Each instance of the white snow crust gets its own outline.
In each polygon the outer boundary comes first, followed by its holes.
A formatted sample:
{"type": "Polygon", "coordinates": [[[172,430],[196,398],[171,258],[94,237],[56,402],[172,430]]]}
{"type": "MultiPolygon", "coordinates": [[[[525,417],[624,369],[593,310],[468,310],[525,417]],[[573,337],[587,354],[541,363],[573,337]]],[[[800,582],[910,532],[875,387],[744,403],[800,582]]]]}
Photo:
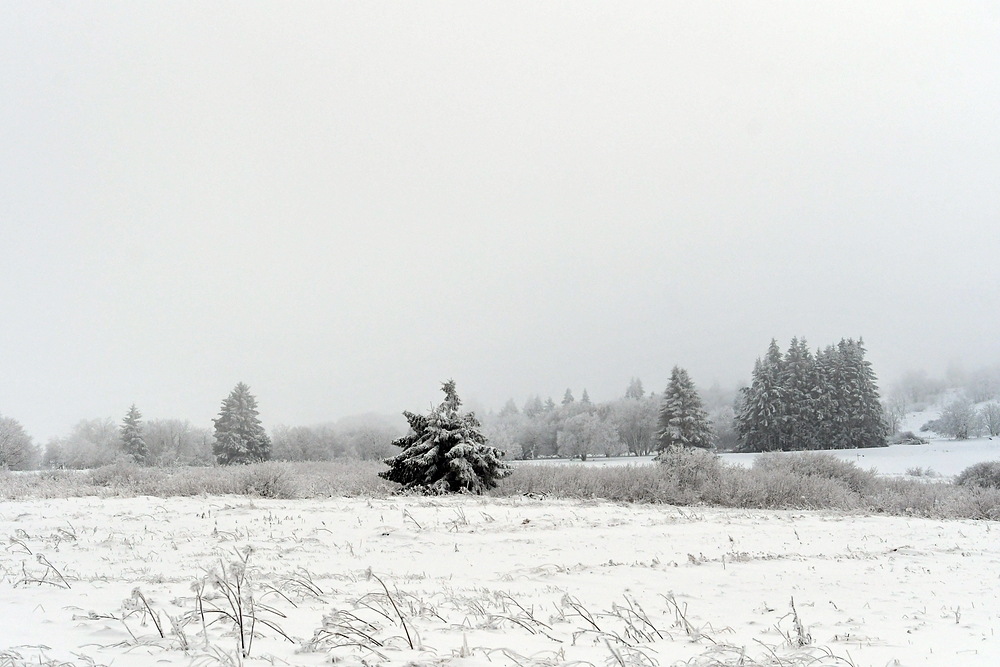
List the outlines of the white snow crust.
{"type": "MultiPolygon", "coordinates": [[[[5,500],[0,516],[8,543],[0,555],[0,656],[126,666],[239,664],[234,636],[224,622],[212,624],[204,638],[191,584],[221,562],[228,566],[238,549],[251,544],[250,571],[257,601],[274,608],[259,614],[276,622],[294,643],[260,623],[247,664],[449,664],[475,666],[562,665],[673,665],[732,644],[759,660],[793,654],[788,640],[796,638],[791,600],[812,643],[855,665],[1000,665],[1000,599],[1000,526],[993,522],[856,516],[796,511],[755,511],[522,498],[490,499],[467,497],[253,501],[241,497],[5,500]],[[357,646],[303,648],[328,615],[347,611],[371,625],[378,652],[357,646]],[[160,617],[168,635],[162,640],[152,622],[127,602],[137,586],[160,617]],[[382,578],[399,605],[416,647],[411,649],[398,618],[388,609],[382,586],[369,573],[382,578]],[[170,630],[169,616],[184,622],[189,651],[170,630]],[[647,615],[649,628],[624,611],[630,605],[647,615]],[[306,580],[320,592],[306,592],[306,580]]],[[[849,664],[828,659],[813,664],[849,664]]]]}

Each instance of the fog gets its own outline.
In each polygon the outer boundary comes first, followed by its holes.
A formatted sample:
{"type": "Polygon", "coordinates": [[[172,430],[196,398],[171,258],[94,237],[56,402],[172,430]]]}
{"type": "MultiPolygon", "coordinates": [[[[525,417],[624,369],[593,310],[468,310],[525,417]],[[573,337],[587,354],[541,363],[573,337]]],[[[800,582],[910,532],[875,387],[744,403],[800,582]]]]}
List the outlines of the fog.
{"type": "Polygon", "coordinates": [[[206,426],[233,385],[244,380],[257,395],[265,425],[315,423],[366,411],[422,410],[439,400],[439,382],[453,376],[462,395],[486,409],[538,393],[559,398],[568,386],[599,401],[622,395],[633,375],[659,393],[677,363],[702,387],[744,381],[770,340],[804,336],[814,346],[862,335],[883,385],[912,368],[938,373],[956,362],[970,368],[1000,361],[1000,260],[1000,9],[989,3],[241,3],[35,3],[0,5],[0,413],[19,419],[38,440],[64,432],[81,417],[122,416],[133,401],[147,417],[180,417],[206,426]]]}

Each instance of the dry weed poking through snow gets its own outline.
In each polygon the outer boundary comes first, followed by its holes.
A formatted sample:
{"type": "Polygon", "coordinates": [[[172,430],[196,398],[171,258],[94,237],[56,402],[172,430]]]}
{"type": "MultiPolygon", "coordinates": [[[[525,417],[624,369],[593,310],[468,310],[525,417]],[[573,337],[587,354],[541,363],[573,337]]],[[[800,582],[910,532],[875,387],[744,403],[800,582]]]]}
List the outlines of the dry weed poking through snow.
{"type": "Polygon", "coordinates": [[[41,499],[4,502],[0,518],[8,542],[0,560],[0,605],[0,667],[33,664],[195,665],[290,664],[398,665],[437,664],[502,667],[649,667],[734,665],[803,666],[923,664],[995,665],[1000,655],[992,624],[1000,613],[994,568],[999,556],[991,522],[835,515],[830,513],[692,508],[570,500],[471,497],[310,500],[267,500],[225,496],[197,498],[107,498],[41,499]]]}

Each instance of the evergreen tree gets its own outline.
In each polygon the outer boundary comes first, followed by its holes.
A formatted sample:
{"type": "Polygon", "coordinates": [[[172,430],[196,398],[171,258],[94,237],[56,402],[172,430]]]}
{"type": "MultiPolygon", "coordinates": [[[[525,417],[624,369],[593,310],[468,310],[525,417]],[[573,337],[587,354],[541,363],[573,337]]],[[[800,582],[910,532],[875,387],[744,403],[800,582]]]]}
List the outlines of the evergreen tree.
{"type": "Polygon", "coordinates": [[[817,428],[816,403],[818,396],[818,388],[815,361],[804,339],[793,338],[783,360],[779,375],[782,399],[782,428],[780,449],[785,450],[801,450],[818,448],[815,437],[817,428]]]}
{"type": "Polygon", "coordinates": [[[874,373],[869,362],[864,357],[866,352],[862,340],[846,339],[838,344],[843,370],[841,390],[843,395],[842,402],[846,413],[844,421],[847,427],[846,439],[849,447],[864,448],[886,446],[888,432],[874,373]]]}
{"type": "Polygon", "coordinates": [[[776,451],[781,449],[784,420],[784,409],[780,378],[782,371],[783,360],[776,341],[772,339],[767,353],[763,360],[759,359],[755,362],[751,385],[742,389],[743,399],[737,418],[737,429],[741,443],[740,450],[750,452],[776,451]]]}
{"type": "Polygon", "coordinates": [[[586,388],[584,388],[583,391],[580,403],[585,406],[590,406],[591,402],[586,388]]]}
{"type": "Polygon", "coordinates": [[[642,399],[645,394],[641,379],[633,377],[630,381],[629,385],[625,393],[625,398],[638,400],[642,399]]]}
{"type": "Polygon", "coordinates": [[[556,409],[556,405],[550,396],[546,401],[544,405],[544,412],[549,413],[556,409]]]}
{"type": "Polygon", "coordinates": [[[218,462],[223,465],[250,463],[270,459],[271,442],[258,417],[256,398],[250,394],[248,385],[240,381],[223,402],[219,416],[214,419],[216,441],[213,445],[213,452],[218,462]]]}
{"type": "Polygon", "coordinates": [[[133,403],[120,426],[120,437],[123,451],[136,463],[145,464],[149,456],[149,451],[143,435],[143,429],[140,412],[133,403]]]}
{"type": "Polygon", "coordinates": [[[403,485],[403,489],[418,489],[428,492],[439,493],[464,491],[480,493],[496,486],[498,480],[510,474],[510,467],[502,460],[503,452],[486,444],[487,440],[480,430],[480,423],[472,413],[459,413],[461,404],[453,379],[442,384],[446,399],[426,416],[405,412],[411,432],[392,443],[404,451],[384,461],[391,469],[378,473],[380,477],[403,485]]]}
{"type": "Polygon", "coordinates": [[[845,421],[847,413],[843,400],[842,359],[838,348],[830,345],[816,353],[816,372],[820,389],[818,398],[815,405],[816,423],[815,437],[818,449],[832,449],[845,448],[850,446],[846,437],[847,429],[845,421]]]}
{"type": "Polygon", "coordinates": [[[671,377],[664,396],[659,416],[658,431],[659,449],[662,450],[675,445],[687,447],[712,448],[712,431],[707,412],[703,408],[702,403],[694,384],[686,370],[675,366],[672,370],[671,377]]]}
{"type": "Polygon", "coordinates": [[[571,391],[568,387],[562,400],[562,405],[565,406],[570,404],[574,402],[575,400],[571,391]]]}

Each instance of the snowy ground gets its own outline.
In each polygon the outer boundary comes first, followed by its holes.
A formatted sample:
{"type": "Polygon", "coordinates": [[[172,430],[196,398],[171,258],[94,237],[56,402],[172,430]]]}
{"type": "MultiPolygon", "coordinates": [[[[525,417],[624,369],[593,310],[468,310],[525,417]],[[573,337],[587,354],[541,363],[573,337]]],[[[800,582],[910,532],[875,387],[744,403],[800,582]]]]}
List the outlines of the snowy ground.
{"type": "MultiPolygon", "coordinates": [[[[255,615],[276,625],[258,623],[248,662],[318,666],[336,660],[351,664],[556,665],[672,665],[728,644],[744,648],[757,659],[786,654],[797,636],[790,599],[813,642],[858,665],[1000,664],[999,542],[991,533],[996,523],[876,517],[846,517],[821,513],[730,510],[529,499],[419,498],[269,501],[230,497],[8,501],[0,507],[0,521],[9,540],[2,554],[0,665],[6,656],[121,665],[237,663],[236,640],[227,621],[207,626],[207,644],[192,585],[223,562],[230,571],[237,549],[253,546],[249,569],[257,605],[255,615]],[[158,613],[165,639],[144,611],[147,605],[158,613]],[[189,647],[170,626],[173,617],[189,647]],[[393,598],[390,602],[376,576],[384,581],[393,598]]],[[[206,609],[229,609],[222,597],[205,601],[206,609]]]]}

